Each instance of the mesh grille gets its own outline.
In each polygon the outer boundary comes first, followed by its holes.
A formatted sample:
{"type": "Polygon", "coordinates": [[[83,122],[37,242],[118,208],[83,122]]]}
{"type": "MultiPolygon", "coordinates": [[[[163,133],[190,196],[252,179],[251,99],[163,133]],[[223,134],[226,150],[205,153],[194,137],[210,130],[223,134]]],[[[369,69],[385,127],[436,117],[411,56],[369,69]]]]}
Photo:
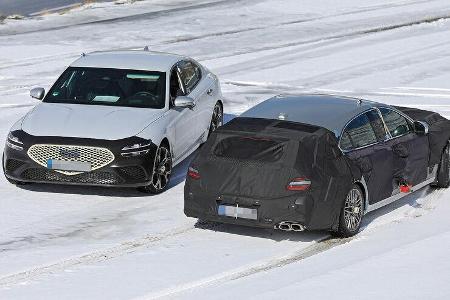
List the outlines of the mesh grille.
{"type": "MultiPolygon", "coordinates": [[[[47,167],[47,162],[49,159],[65,161],[90,162],[92,171],[103,167],[111,163],[115,158],[113,153],[109,150],[105,148],[81,146],[58,145],[42,144],[39,144],[29,147],[28,154],[31,159],[42,166],[47,167]]],[[[55,170],[57,172],[67,175],[75,175],[83,173],[81,172],[63,171],[55,170]]]]}
{"type": "Polygon", "coordinates": [[[94,184],[98,184],[113,185],[123,183],[121,179],[113,173],[105,172],[90,172],[74,175],[67,175],[56,172],[52,170],[38,168],[28,169],[21,174],[24,179],[39,181],[51,181],[60,182],[75,183],[94,184]]]}
{"type": "Polygon", "coordinates": [[[25,163],[23,162],[18,160],[12,159],[8,159],[6,163],[6,169],[8,173],[13,172],[25,163]]]}
{"type": "Polygon", "coordinates": [[[128,167],[122,167],[117,169],[121,174],[122,175],[123,174],[136,180],[144,180],[146,179],[146,175],[144,169],[138,166],[130,166],[128,167]]]}

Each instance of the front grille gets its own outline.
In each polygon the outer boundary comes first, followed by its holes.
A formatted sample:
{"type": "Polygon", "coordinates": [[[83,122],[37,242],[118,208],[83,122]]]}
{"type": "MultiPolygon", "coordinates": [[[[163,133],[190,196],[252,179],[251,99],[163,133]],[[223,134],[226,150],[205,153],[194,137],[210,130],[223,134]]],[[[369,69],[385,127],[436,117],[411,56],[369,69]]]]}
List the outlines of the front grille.
{"type": "Polygon", "coordinates": [[[117,168],[117,171],[122,175],[120,176],[124,175],[138,181],[143,181],[146,179],[146,175],[144,170],[142,167],[136,166],[127,166],[129,167],[125,167],[117,168]]]}
{"type": "Polygon", "coordinates": [[[67,175],[59,173],[53,170],[44,169],[40,168],[32,168],[24,171],[21,176],[26,180],[41,181],[57,182],[76,183],[89,184],[110,185],[114,185],[123,183],[122,179],[113,173],[107,172],[90,172],[74,175],[67,175]]]}
{"type": "MultiPolygon", "coordinates": [[[[105,148],[96,147],[61,145],[41,144],[37,144],[30,147],[28,151],[28,156],[39,165],[47,167],[47,161],[51,159],[54,160],[66,161],[87,162],[91,163],[91,170],[93,171],[103,167],[111,163],[115,158],[113,153],[109,150],[105,148]]],[[[57,172],[67,175],[71,175],[71,176],[80,174],[83,172],[78,172],[55,170],[57,172]]]]}
{"type": "Polygon", "coordinates": [[[8,159],[6,163],[6,171],[9,173],[13,172],[18,169],[18,168],[24,164],[24,162],[18,160],[12,159],[8,159]]]}

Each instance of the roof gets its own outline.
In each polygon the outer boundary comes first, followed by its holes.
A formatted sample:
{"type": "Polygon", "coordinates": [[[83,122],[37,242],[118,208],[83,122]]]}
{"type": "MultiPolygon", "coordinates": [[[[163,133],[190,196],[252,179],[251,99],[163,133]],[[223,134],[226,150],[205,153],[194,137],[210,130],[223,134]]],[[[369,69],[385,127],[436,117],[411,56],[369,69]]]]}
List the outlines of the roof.
{"type": "Polygon", "coordinates": [[[240,133],[244,133],[260,134],[265,136],[270,135],[270,136],[283,137],[293,140],[301,140],[312,135],[319,136],[330,134],[330,132],[322,127],[311,125],[274,119],[243,117],[242,116],[233,119],[217,129],[216,133],[225,133],[232,132],[233,134],[240,133]]]}
{"type": "Polygon", "coordinates": [[[86,67],[109,68],[123,69],[142,70],[165,72],[170,70],[177,61],[187,58],[186,57],[174,54],[139,50],[132,50],[128,51],[93,52],[82,56],[70,65],[72,67],[86,67]]]}
{"type": "Polygon", "coordinates": [[[255,106],[242,114],[241,117],[247,117],[273,119],[280,119],[323,127],[335,133],[338,137],[347,123],[355,116],[373,107],[381,105],[375,102],[340,96],[311,94],[313,95],[280,95],[269,99],[255,106]]]}

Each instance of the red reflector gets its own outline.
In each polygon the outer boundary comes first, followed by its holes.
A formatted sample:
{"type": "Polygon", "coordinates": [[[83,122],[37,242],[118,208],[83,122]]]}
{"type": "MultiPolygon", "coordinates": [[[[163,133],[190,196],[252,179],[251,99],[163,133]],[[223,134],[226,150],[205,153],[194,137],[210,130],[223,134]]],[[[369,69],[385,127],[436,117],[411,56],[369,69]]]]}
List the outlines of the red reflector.
{"type": "Polygon", "coordinates": [[[400,192],[405,193],[407,193],[411,192],[411,186],[407,185],[401,185],[400,188],[400,192]]]}
{"type": "Polygon", "coordinates": [[[200,179],[200,175],[198,171],[198,170],[195,169],[191,167],[189,167],[188,172],[188,176],[191,178],[196,180],[200,179]]]}
{"type": "Polygon", "coordinates": [[[311,185],[311,181],[308,179],[304,177],[298,177],[300,178],[295,178],[291,180],[291,181],[286,187],[287,190],[296,191],[305,191],[309,189],[311,185]]]}

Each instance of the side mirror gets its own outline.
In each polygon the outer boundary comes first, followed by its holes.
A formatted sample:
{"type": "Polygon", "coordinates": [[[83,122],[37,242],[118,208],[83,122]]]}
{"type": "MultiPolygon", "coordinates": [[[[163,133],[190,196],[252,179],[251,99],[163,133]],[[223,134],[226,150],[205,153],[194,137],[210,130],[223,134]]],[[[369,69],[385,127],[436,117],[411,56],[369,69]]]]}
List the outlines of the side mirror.
{"type": "Polygon", "coordinates": [[[36,99],[41,100],[44,98],[45,93],[45,89],[40,87],[35,88],[31,89],[30,94],[31,97],[36,99]]]}
{"type": "Polygon", "coordinates": [[[427,135],[429,132],[429,125],[427,123],[420,121],[415,121],[414,124],[414,131],[419,135],[427,135]]]}
{"type": "Polygon", "coordinates": [[[406,134],[409,130],[409,128],[405,125],[400,125],[394,130],[393,134],[394,136],[398,136],[406,134]]]}
{"type": "Polygon", "coordinates": [[[179,96],[175,99],[174,104],[174,106],[176,107],[183,108],[187,108],[185,107],[192,109],[194,106],[195,108],[195,101],[191,97],[183,96],[179,96]]]}

